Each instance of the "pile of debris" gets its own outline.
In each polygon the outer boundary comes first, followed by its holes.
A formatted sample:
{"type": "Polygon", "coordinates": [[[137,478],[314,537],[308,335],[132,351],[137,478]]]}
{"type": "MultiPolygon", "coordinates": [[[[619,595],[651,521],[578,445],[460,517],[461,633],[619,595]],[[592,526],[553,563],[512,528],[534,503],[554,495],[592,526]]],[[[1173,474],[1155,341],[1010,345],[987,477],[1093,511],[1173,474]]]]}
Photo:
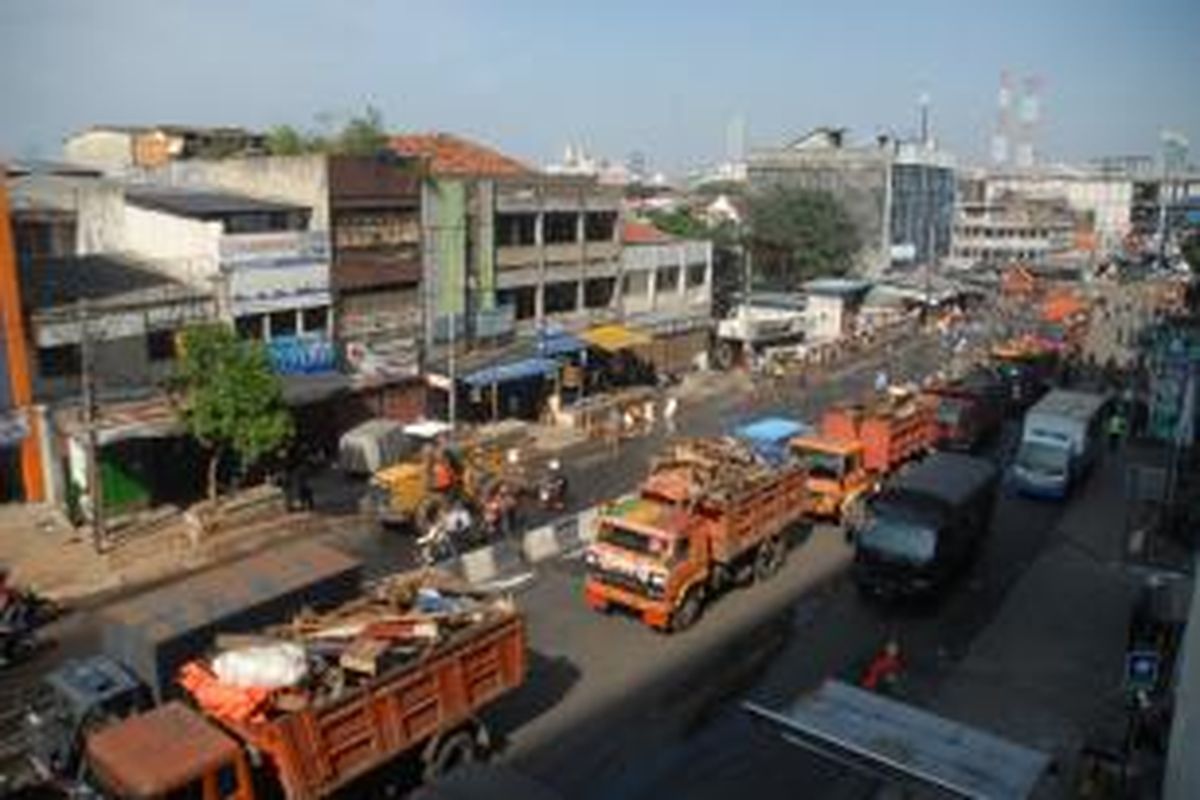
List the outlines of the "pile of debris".
{"type": "Polygon", "coordinates": [[[233,722],[252,722],[334,701],[361,684],[403,667],[454,640],[461,632],[485,622],[516,613],[510,598],[483,595],[447,573],[429,569],[389,576],[368,588],[362,596],[326,612],[303,611],[289,622],[252,634],[228,634],[216,636],[216,655],[206,661],[193,661],[181,668],[179,682],[203,709],[218,718],[233,722]]]}
{"type": "Polygon", "coordinates": [[[690,501],[719,504],[727,502],[773,478],[775,471],[748,445],[731,437],[682,439],[671,444],[654,460],[646,486],[652,492],[677,502],[690,501]]]}

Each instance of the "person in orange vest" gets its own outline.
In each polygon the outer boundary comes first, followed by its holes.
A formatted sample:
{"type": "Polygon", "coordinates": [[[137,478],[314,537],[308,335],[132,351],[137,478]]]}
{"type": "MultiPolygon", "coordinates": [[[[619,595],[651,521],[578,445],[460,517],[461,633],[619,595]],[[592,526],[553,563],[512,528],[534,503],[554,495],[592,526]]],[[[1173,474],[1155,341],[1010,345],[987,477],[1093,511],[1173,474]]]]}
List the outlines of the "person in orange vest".
{"type": "Polygon", "coordinates": [[[884,692],[890,692],[895,686],[904,668],[903,660],[898,642],[894,638],[888,640],[884,646],[874,657],[865,671],[860,682],[861,687],[869,691],[884,692]]]}

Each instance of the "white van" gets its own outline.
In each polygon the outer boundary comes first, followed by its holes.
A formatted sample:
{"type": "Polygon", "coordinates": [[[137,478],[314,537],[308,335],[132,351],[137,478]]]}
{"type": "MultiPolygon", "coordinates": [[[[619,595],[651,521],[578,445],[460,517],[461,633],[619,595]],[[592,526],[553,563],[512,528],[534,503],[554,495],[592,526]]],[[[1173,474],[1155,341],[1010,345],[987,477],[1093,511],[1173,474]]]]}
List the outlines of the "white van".
{"type": "Polygon", "coordinates": [[[1017,488],[1023,493],[1035,496],[1061,499],[1067,496],[1077,481],[1085,474],[1097,457],[1102,446],[1104,415],[1108,403],[1107,398],[1101,395],[1075,391],[1053,390],[1028,410],[1024,421],[1021,442],[1013,464],[1012,475],[1017,488]]]}

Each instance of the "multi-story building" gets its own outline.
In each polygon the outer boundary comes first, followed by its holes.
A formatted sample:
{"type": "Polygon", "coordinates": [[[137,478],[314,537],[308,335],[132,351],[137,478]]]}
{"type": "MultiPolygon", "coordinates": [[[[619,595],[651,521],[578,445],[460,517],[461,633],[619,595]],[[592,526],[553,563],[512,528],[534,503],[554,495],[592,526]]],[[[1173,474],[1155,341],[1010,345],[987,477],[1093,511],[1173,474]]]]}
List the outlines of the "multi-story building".
{"type": "Polygon", "coordinates": [[[446,133],[392,137],[391,145],[397,152],[425,159],[430,177],[422,201],[426,287],[426,347],[449,341],[451,332],[468,340],[494,337],[514,329],[540,330],[550,323],[578,329],[595,321],[615,318],[620,260],[620,189],[599,185],[594,178],[569,175],[547,175],[487,147],[446,133]]]}
{"type": "Polygon", "coordinates": [[[885,136],[868,145],[849,145],[844,129],[820,128],[783,147],[752,152],[748,161],[748,176],[752,191],[761,192],[776,186],[798,187],[829,192],[841,203],[854,223],[861,243],[855,266],[863,273],[878,273],[894,262],[932,263],[949,253],[955,194],[954,165],[947,155],[926,144],[901,143],[885,136]]]}
{"type": "Polygon", "coordinates": [[[328,231],[310,228],[311,210],[295,204],[266,201],[232,193],[184,188],[140,185],[127,187],[122,239],[125,251],[152,262],[155,269],[179,282],[216,296],[221,316],[233,323],[241,334],[266,341],[278,369],[285,374],[327,371],[334,367],[330,343],[333,326],[330,291],[328,231]]]}
{"type": "Polygon", "coordinates": [[[713,323],[712,306],[713,244],[709,241],[679,239],[663,232],[648,223],[630,220],[624,223],[621,281],[619,307],[624,322],[655,335],[656,343],[647,355],[659,370],[671,372],[686,370],[699,354],[707,352],[713,323]]]}
{"type": "Polygon", "coordinates": [[[238,155],[260,154],[265,152],[265,136],[239,127],[211,127],[176,125],[134,126],[117,126],[99,125],[68,137],[64,145],[64,157],[72,163],[92,167],[111,174],[120,174],[132,168],[157,167],[172,161],[194,158],[214,158],[238,155]]]}
{"type": "Polygon", "coordinates": [[[962,201],[958,205],[950,263],[964,267],[980,264],[1003,266],[1012,263],[1041,264],[1072,252],[1079,242],[1080,227],[1076,214],[1061,200],[1040,200],[1008,195],[991,201],[962,201]]]}
{"type": "Polygon", "coordinates": [[[1067,207],[1086,221],[1094,237],[1093,248],[1097,256],[1104,257],[1122,250],[1131,231],[1132,211],[1134,203],[1134,182],[1128,175],[1107,171],[1087,170],[1064,167],[1046,167],[1041,169],[1015,172],[996,172],[987,174],[984,179],[985,190],[984,203],[996,204],[1010,197],[1021,197],[1036,200],[1065,202],[1067,207]]]}
{"type": "Polygon", "coordinates": [[[333,331],[344,366],[354,375],[368,381],[384,376],[396,378],[413,377],[418,371],[422,316],[420,203],[424,170],[420,160],[385,152],[375,156],[319,154],[180,161],[145,174],[150,181],[165,185],[218,188],[266,201],[283,201],[311,209],[311,228],[329,231],[331,247],[329,274],[335,321],[333,331]]]}

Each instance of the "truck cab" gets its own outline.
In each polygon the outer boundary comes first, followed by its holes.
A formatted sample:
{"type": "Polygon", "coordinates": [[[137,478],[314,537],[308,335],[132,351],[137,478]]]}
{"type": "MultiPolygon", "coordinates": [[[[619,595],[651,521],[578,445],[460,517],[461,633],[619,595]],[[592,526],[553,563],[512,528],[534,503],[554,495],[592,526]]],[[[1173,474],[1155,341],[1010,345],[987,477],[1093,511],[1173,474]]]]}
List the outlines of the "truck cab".
{"type": "Polygon", "coordinates": [[[689,524],[687,512],[649,498],[636,498],[614,505],[602,516],[596,540],[585,555],[588,573],[584,596],[591,607],[600,611],[620,607],[639,615],[647,626],[661,630],[688,627],[698,614],[700,598],[684,600],[685,596],[702,586],[708,575],[708,560],[704,551],[704,538],[689,524]]]}
{"type": "Polygon", "coordinates": [[[243,749],[236,739],[179,702],[172,702],[96,732],[87,741],[86,759],[91,783],[108,795],[135,800],[251,800],[256,796],[253,774],[243,749]]]}
{"type": "Polygon", "coordinates": [[[125,667],[104,655],[68,662],[45,676],[24,719],[32,764],[39,774],[69,780],[78,779],[83,765],[83,742],[89,733],[138,713],[150,707],[153,701],[149,689],[125,667]]]}
{"type": "Polygon", "coordinates": [[[840,522],[844,514],[869,494],[875,486],[875,478],[864,464],[865,448],[861,442],[814,436],[801,436],[792,440],[793,453],[807,473],[807,512],[810,517],[840,522]]]}

